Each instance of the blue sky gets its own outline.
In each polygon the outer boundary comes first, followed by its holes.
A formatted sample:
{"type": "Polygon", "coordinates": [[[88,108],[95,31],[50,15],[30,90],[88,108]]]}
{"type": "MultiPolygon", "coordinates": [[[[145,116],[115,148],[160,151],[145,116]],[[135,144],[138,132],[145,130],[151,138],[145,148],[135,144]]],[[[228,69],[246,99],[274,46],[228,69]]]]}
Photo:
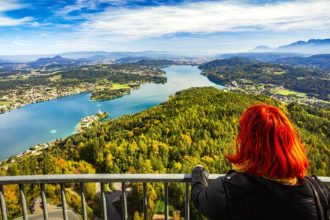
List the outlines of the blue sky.
{"type": "Polygon", "coordinates": [[[167,51],[185,54],[203,55],[221,53],[246,51],[260,45],[277,46],[290,43],[299,40],[307,40],[311,38],[330,38],[330,1],[327,0],[290,1],[250,0],[220,1],[184,0],[175,1],[163,0],[148,1],[144,0],[0,0],[0,54],[5,55],[32,54],[55,54],[63,52],[99,50],[106,51],[135,51],[150,50],[167,51]]]}

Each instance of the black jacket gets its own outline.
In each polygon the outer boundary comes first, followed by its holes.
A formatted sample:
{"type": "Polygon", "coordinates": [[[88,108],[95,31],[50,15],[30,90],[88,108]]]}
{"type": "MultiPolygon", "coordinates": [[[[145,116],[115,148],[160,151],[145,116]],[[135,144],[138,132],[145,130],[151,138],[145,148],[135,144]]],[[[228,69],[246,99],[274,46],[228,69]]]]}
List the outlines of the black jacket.
{"type": "MultiPolygon", "coordinates": [[[[259,177],[233,171],[229,171],[226,176],[221,177],[211,182],[208,186],[208,174],[203,167],[197,167],[193,168],[192,177],[192,185],[191,198],[196,208],[205,216],[212,220],[318,220],[316,205],[312,190],[308,184],[304,181],[299,185],[292,186],[286,185],[259,177]]],[[[328,204],[330,201],[330,194],[329,189],[321,182],[323,191],[325,192],[328,204]]]]}

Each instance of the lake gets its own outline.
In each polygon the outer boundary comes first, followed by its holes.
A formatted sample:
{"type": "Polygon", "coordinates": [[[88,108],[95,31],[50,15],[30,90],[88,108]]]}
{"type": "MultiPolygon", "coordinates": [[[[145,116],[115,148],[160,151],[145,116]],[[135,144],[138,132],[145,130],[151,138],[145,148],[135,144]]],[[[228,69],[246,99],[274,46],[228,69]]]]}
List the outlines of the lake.
{"type": "Polygon", "coordinates": [[[90,101],[90,93],[72,95],[49,101],[32,104],[0,115],[0,160],[2,160],[19,153],[39,143],[45,143],[59,138],[63,138],[75,133],[75,126],[83,117],[96,114],[99,110],[108,112],[110,118],[115,118],[123,115],[136,113],[166,101],[169,96],[180,90],[192,87],[212,86],[219,88],[223,88],[223,86],[214,84],[201,74],[197,66],[179,65],[177,66],[171,66],[162,70],[166,71],[167,83],[163,84],[148,83],[142,84],[140,88],[131,92],[131,94],[115,99],[107,101],[90,101]]]}

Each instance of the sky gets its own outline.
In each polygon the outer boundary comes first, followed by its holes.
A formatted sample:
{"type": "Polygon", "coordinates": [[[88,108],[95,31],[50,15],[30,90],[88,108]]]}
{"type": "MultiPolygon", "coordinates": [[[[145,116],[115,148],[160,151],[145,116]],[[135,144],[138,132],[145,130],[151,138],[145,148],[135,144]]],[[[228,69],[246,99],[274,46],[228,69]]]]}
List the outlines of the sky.
{"type": "Polygon", "coordinates": [[[287,1],[273,0],[235,0],[231,1],[175,0],[0,0],[0,55],[56,54],[75,51],[165,51],[190,55],[206,55],[247,51],[257,46],[264,45],[275,47],[301,40],[330,38],[330,0],[287,1]]]}

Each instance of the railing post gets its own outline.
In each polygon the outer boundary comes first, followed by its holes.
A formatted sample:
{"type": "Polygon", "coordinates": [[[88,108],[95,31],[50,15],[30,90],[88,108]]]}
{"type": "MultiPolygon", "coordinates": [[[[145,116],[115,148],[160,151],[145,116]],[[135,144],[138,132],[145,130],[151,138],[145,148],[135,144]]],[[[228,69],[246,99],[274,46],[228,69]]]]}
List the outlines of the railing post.
{"type": "Polygon", "coordinates": [[[42,200],[43,212],[44,220],[48,220],[48,216],[47,203],[45,191],[45,184],[43,183],[41,183],[41,194],[42,200]]]}
{"type": "Polygon", "coordinates": [[[191,183],[187,182],[184,184],[186,185],[185,200],[185,220],[190,220],[190,184],[191,183]]]}
{"type": "Polygon", "coordinates": [[[61,183],[61,194],[62,204],[63,218],[64,220],[68,220],[67,206],[66,202],[65,189],[65,184],[63,183],[61,183]]]}
{"type": "Polygon", "coordinates": [[[164,201],[165,205],[164,210],[165,208],[164,212],[165,210],[165,220],[168,220],[169,216],[168,201],[168,184],[166,181],[164,184],[164,201]]]}
{"type": "Polygon", "coordinates": [[[2,216],[2,220],[7,220],[7,211],[5,199],[3,187],[4,186],[0,185],[0,196],[1,208],[2,216]]]}
{"type": "Polygon", "coordinates": [[[28,215],[26,201],[24,190],[24,186],[23,184],[19,184],[19,189],[20,193],[21,203],[23,215],[23,220],[27,220],[28,219],[28,215]]]}
{"type": "Polygon", "coordinates": [[[122,218],[123,220],[127,220],[128,215],[127,214],[127,205],[126,190],[126,183],[124,182],[122,182],[122,218]]]}
{"type": "Polygon", "coordinates": [[[148,205],[147,200],[148,202],[147,195],[147,183],[145,182],[143,182],[143,208],[144,216],[144,220],[147,220],[147,213],[148,205]]]}
{"type": "Polygon", "coordinates": [[[103,220],[107,220],[107,208],[106,201],[105,190],[105,186],[104,182],[99,183],[101,184],[101,192],[102,208],[102,214],[103,220]]]}
{"type": "Polygon", "coordinates": [[[86,200],[84,192],[84,183],[82,182],[80,182],[80,190],[81,198],[82,208],[82,212],[83,220],[87,220],[87,207],[86,200]]]}

